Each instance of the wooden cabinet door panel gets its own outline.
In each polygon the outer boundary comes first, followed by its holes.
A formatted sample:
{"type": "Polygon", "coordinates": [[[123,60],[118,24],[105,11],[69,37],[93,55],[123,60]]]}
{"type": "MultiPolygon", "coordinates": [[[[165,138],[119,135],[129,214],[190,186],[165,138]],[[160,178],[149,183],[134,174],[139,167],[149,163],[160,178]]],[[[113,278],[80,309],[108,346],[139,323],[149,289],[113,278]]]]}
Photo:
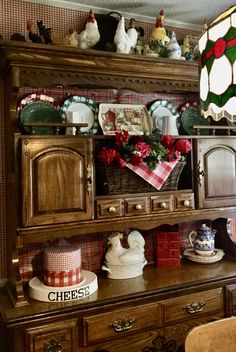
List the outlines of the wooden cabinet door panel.
{"type": "Polygon", "coordinates": [[[196,147],[196,158],[194,163],[195,167],[195,174],[198,175],[197,192],[198,196],[197,199],[198,207],[203,208],[218,207],[236,205],[236,143],[235,138],[226,137],[220,138],[214,137],[216,138],[202,139],[198,139],[195,141],[196,147]]]}
{"type": "Polygon", "coordinates": [[[22,138],[22,216],[23,226],[27,226],[57,223],[91,219],[93,216],[93,195],[92,178],[93,172],[91,159],[92,155],[92,145],[90,140],[77,138],[40,138],[22,138]]]}

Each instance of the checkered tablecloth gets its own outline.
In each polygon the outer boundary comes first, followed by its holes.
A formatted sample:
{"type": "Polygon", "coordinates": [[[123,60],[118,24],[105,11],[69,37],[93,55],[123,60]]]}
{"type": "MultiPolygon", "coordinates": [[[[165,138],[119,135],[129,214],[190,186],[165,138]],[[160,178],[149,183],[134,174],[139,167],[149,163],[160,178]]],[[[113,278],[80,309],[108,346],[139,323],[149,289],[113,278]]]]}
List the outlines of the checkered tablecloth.
{"type": "Polygon", "coordinates": [[[168,177],[179,160],[176,160],[172,162],[162,162],[158,163],[155,169],[151,170],[147,167],[145,163],[136,166],[132,165],[129,163],[126,164],[126,168],[127,167],[145,180],[158,190],[162,187],[168,177]]]}

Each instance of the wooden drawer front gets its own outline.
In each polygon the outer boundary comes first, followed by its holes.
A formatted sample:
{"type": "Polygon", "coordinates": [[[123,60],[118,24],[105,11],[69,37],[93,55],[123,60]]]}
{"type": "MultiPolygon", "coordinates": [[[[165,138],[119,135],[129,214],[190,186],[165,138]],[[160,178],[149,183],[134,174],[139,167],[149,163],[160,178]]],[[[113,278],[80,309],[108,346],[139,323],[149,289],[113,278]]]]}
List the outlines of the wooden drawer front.
{"type": "Polygon", "coordinates": [[[97,217],[98,219],[105,218],[110,218],[119,217],[123,215],[123,209],[122,205],[123,203],[121,199],[106,199],[102,200],[97,200],[96,203],[97,213],[97,217]]]}
{"type": "Polygon", "coordinates": [[[226,286],[225,290],[226,302],[226,315],[229,316],[236,315],[236,284],[234,284],[226,286]]]}
{"type": "Polygon", "coordinates": [[[125,198],[125,216],[138,215],[142,214],[147,214],[149,213],[148,206],[148,198],[146,197],[139,197],[135,198],[125,198]]]}
{"type": "Polygon", "coordinates": [[[178,320],[185,319],[194,318],[200,315],[208,315],[216,312],[223,311],[223,291],[222,287],[217,289],[211,290],[192,294],[183,296],[178,298],[171,299],[163,302],[164,312],[164,322],[167,323],[178,320]]]}
{"type": "Polygon", "coordinates": [[[192,193],[183,193],[179,194],[176,194],[175,201],[175,211],[178,211],[191,210],[195,208],[194,203],[194,194],[192,193]]]}
{"type": "Polygon", "coordinates": [[[77,351],[78,343],[78,337],[77,330],[78,332],[77,320],[66,320],[59,323],[51,323],[46,325],[42,325],[39,327],[29,328],[25,330],[26,343],[26,347],[25,351],[30,352],[39,352],[54,351],[73,352],[77,351]]]}
{"type": "Polygon", "coordinates": [[[83,318],[84,338],[84,345],[90,344],[96,341],[103,340],[107,338],[120,338],[130,332],[135,332],[142,329],[146,329],[152,326],[158,327],[162,325],[162,312],[161,305],[156,303],[147,305],[119,310],[114,311],[83,318]]]}
{"type": "Polygon", "coordinates": [[[166,194],[168,195],[152,196],[150,197],[151,205],[151,213],[156,213],[154,212],[163,213],[169,212],[174,210],[174,205],[173,196],[170,194],[166,194]]]}

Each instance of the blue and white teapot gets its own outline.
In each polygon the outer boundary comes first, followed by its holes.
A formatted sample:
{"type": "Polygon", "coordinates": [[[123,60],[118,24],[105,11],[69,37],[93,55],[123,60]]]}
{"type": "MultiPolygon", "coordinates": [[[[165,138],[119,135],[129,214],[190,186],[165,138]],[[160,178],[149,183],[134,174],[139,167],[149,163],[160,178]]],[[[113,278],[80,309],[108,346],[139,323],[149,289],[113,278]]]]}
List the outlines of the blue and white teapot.
{"type": "Polygon", "coordinates": [[[216,230],[212,230],[204,224],[202,224],[200,228],[196,231],[194,231],[190,232],[189,237],[189,241],[196,253],[202,256],[209,256],[213,254],[215,249],[215,236],[216,230]]]}

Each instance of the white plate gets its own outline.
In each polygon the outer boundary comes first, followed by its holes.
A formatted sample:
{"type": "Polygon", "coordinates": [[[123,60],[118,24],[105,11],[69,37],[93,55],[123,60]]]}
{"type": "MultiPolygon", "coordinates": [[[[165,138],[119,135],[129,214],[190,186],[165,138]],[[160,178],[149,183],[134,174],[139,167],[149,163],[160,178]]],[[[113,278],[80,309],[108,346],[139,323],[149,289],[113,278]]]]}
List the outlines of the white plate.
{"type": "MultiPolygon", "coordinates": [[[[98,110],[96,103],[92,100],[86,97],[80,96],[71,96],[65,100],[61,108],[61,115],[64,120],[68,123],[86,123],[89,125],[86,127],[81,127],[81,134],[94,134],[97,132],[98,126],[97,116],[98,110]]],[[[73,127],[66,129],[66,135],[75,135],[77,130],[73,127]]]]}
{"type": "Polygon", "coordinates": [[[192,249],[186,249],[183,254],[190,260],[198,263],[207,264],[214,263],[222,259],[224,255],[224,254],[223,250],[219,249],[215,249],[213,253],[211,255],[207,256],[202,256],[198,254],[192,249]]]}
{"type": "Polygon", "coordinates": [[[149,114],[145,105],[118,104],[99,104],[99,112],[98,119],[104,135],[114,135],[116,131],[127,130],[130,135],[137,135],[150,134],[152,130],[152,120],[149,114]]]}
{"type": "Polygon", "coordinates": [[[160,130],[162,134],[170,134],[177,135],[178,133],[179,121],[178,123],[179,114],[176,107],[172,105],[169,101],[165,100],[157,100],[150,106],[149,111],[150,114],[153,120],[153,127],[160,130]],[[172,117],[173,121],[169,122],[169,133],[167,128],[166,127],[166,121],[163,119],[167,119],[172,117]]]}

